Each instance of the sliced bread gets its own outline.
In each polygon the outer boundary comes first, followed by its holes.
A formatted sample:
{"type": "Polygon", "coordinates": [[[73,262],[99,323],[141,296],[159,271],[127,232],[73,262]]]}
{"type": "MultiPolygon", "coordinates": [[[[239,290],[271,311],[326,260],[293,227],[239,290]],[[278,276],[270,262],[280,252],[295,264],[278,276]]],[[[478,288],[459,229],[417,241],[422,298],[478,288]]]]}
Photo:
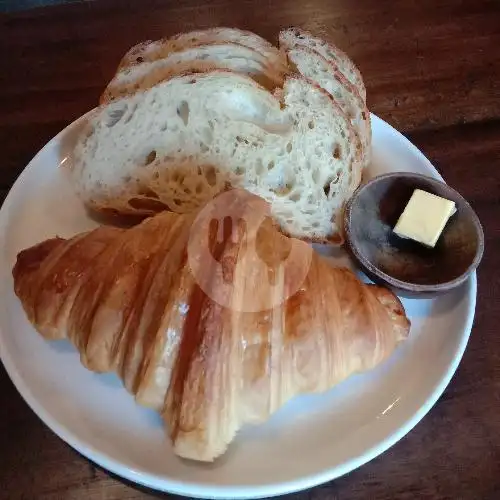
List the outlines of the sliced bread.
{"type": "Polygon", "coordinates": [[[297,46],[286,51],[286,53],[290,64],[297,72],[313,81],[332,95],[345,113],[350,119],[355,131],[360,138],[363,150],[362,157],[363,168],[369,164],[371,153],[371,130],[370,115],[365,102],[354,85],[346,79],[344,75],[339,71],[336,65],[327,60],[316,51],[307,47],[297,46]]]}
{"type": "Polygon", "coordinates": [[[284,72],[273,68],[268,59],[254,49],[232,42],[212,43],[197,46],[190,46],[175,52],[168,53],[162,58],[144,62],[140,64],[125,67],[117,73],[106,89],[101,97],[101,104],[112,100],[150,87],[159,82],[187,72],[204,72],[215,69],[227,69],[246,74],[265,87],[271,90],[283,84],[284,72]]]}
{"type": "Polygon", "coordinates": [[[280,49],[285,50],[297,47],[307,47],[316,51],[326,59],[337,65],[339,69],[344,75],[357,89],[364,101],[366,101],[366,89],[360,72],[352,60],[341,50],[333,44],[313,35],[307,31],[297,28],[290,28],[279,33],[279,41],[280,49]]]}
{"type": "Polygon", "coordinates": [[[256,51],[268,60],[271,68],[280,71],[286,67],[286,60],[281,52],[269,42],[255,33],[234,28],[220,27],[177,34],[172,37],[154,41],[147,41],[139,44],[131,48],[123,58],[119,66],[119,69],[144,62],[157,60],[165,57],[170,53],[191,47],[211,43],[220,43],[231,42],[240,44],[256,51]]]}
{"type": "Polygon", "coordinates": [[[299,75],[287,77],[282,88],[272,94],[247,76],[228,71],[219,70],[199,74],[179,76],[157,84],[149,89],[100,107],[92,116],[74,151],[72,172],[78,192],[87,206],[98,211],[149,215],[158,211],[168,209],[178,212],[188,212],[202,205],[223,190],[233,187],[245,188],[270,202],[272,214],[285,233],[310,241],[339,243],[341,239],[341,215],[344,203],[360,182],[361,144],[348,118],[330,94],[299,75]]]}

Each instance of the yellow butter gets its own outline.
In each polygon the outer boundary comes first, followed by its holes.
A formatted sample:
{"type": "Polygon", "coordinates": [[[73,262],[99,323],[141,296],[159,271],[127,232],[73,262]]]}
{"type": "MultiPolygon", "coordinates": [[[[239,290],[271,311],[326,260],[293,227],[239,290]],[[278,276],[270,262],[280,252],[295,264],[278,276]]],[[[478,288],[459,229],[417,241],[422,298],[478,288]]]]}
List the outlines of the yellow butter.
{"type": "Polygon", "coordinates": [[[456,209],[454,202],[416,188],[413,194],[395,226],[394,231],[399,237],[412,239],[425,245],[430,247],[434,247],[450,217],[455,213],[456,209]]]}

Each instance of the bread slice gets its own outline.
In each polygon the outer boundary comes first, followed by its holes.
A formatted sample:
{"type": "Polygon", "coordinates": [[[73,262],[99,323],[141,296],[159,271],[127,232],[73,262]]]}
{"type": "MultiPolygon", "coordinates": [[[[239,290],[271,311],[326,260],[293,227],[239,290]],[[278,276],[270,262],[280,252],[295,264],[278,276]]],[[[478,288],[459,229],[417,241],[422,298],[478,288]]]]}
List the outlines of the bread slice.
{"type": "Polygon", "coordinates": [[[332,95],[336,100],[344,112],[350,119],[355,131],[360,139],[363,151],[362,156],[363,168],[369,164],[371,155],[371,128],[370,115],[365,102],[353,84],[347,80],[343,74],[339,71],[336,65],[328,61],[316,51],[306,47],[297,46],[286,51],[290,65],[302,75],[312,80],[332,95]]]}
{"type": "Polygon", "coordinates": [[[269,61],[270,67],[280,71],[286,68],[286,60],[281,52],[269,42],[255,33],[234,28],[220,27],[201,30],[178,34],[172,37],[154,41],[147,41],[139,44],[131,48],[123,58],[119,66],[119,70],[126,67],[144,62],[157,60],[165,57],[169,54],[186,48],[199,46],[204,44],[233,42],[252,49],[262,55],[265,59],[269,61]]]}
{"type": "Polygon", "coordinates": [[[148,215],[167,209],[177,212],[189,212],[202,205],[222,191],[232,187],[244,188],[270,202],[272,214],[285,233],[310,241],[340,243],[341,213],[345,202],[360,182],[361,172],[360,162],[361,144],[348,118],[330,94],[299,75],[287,77],[282,88],[272,94],[246,75],[220,70],[200,74],[179,76],[156,85],[149,89],[100,107],[92,116],[74,151],[72,173],[79,193],[86,206],[98,211],[148,215]]]}
{"type": "Polygon", "coordinates": [[[189,72],[204,72],[216,69],[227,69],[246,74],[265,87],[271,90],[283,84],[284,72],[279,69],[275,70],[269,60],[255,49],[246,47],[238,43],[229,42],[223,43],[211,43],[198,46],[190,46],[175,52],[169,53],[163,58],[145,62],[124,68],[118,72],[110,83],[101,97],[101,104],[150,87],[161,81],[189,72]]]}
{"type": "Polygon", "coordinates": [[[306,47],[315,50],[327,60],[337,65],[338,68],[344,75],[357,89],[361,97],[366,101],[366,89],[361,75],[358,69],[351,59],[341,50],[333,44],[314,36],[310,33],[304,30],[297,28],[290,28],[279,33],[279,43],[280,49],[285,50],[297,47],[306,47]]]}

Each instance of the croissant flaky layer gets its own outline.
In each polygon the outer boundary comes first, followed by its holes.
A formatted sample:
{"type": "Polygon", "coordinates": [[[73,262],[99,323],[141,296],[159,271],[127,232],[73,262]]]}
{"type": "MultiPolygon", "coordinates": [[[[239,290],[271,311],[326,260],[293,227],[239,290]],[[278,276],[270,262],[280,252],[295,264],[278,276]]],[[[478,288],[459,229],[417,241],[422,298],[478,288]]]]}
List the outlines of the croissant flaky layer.
{"type": "Polygon", "coordinates": [[[398,343],[407,337],[410,325],[400,301],[387,289],[362,283],[349,270],[332,267],[304,243],[283,236],[261,212],[262,202],[252,197],[234,194],[225,207],[232,219],[220,219],[219,209],[207,209],[196,216],[162,213],[129,229],[102,227],[67,240],[56,237],[20,252],[13,271],[15,290],[31,323],[47,339],[68,338],[76,347],[86,368],[98,372],[116,372],[138,403],[158,410],[164,419],[177,455],[207,462],[222,454],[243,424],[262,422],[296,394],[325,391],[354,373],[372,369],[392,353],[398,343]]]}

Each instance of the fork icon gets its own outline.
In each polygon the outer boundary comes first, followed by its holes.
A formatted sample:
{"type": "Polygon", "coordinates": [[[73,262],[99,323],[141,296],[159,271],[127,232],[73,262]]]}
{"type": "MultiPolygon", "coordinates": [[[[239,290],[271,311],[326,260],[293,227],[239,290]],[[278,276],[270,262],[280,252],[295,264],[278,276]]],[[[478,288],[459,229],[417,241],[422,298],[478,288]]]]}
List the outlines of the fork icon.
{"type": "Polygon", "coordinates": [[[308,272],[312,255],[312,248],[304,242],[284,236],[275,228],[271,218],[269,206],[264,200],[243,190],[231,190],[220,195],[206,205],[197,216],[191,228],[188,244],[188,259],[194,278],[205,294],[220,305],[243,312],[257,312],[277,306],[286,300],[300,288],[308,272]]]}

